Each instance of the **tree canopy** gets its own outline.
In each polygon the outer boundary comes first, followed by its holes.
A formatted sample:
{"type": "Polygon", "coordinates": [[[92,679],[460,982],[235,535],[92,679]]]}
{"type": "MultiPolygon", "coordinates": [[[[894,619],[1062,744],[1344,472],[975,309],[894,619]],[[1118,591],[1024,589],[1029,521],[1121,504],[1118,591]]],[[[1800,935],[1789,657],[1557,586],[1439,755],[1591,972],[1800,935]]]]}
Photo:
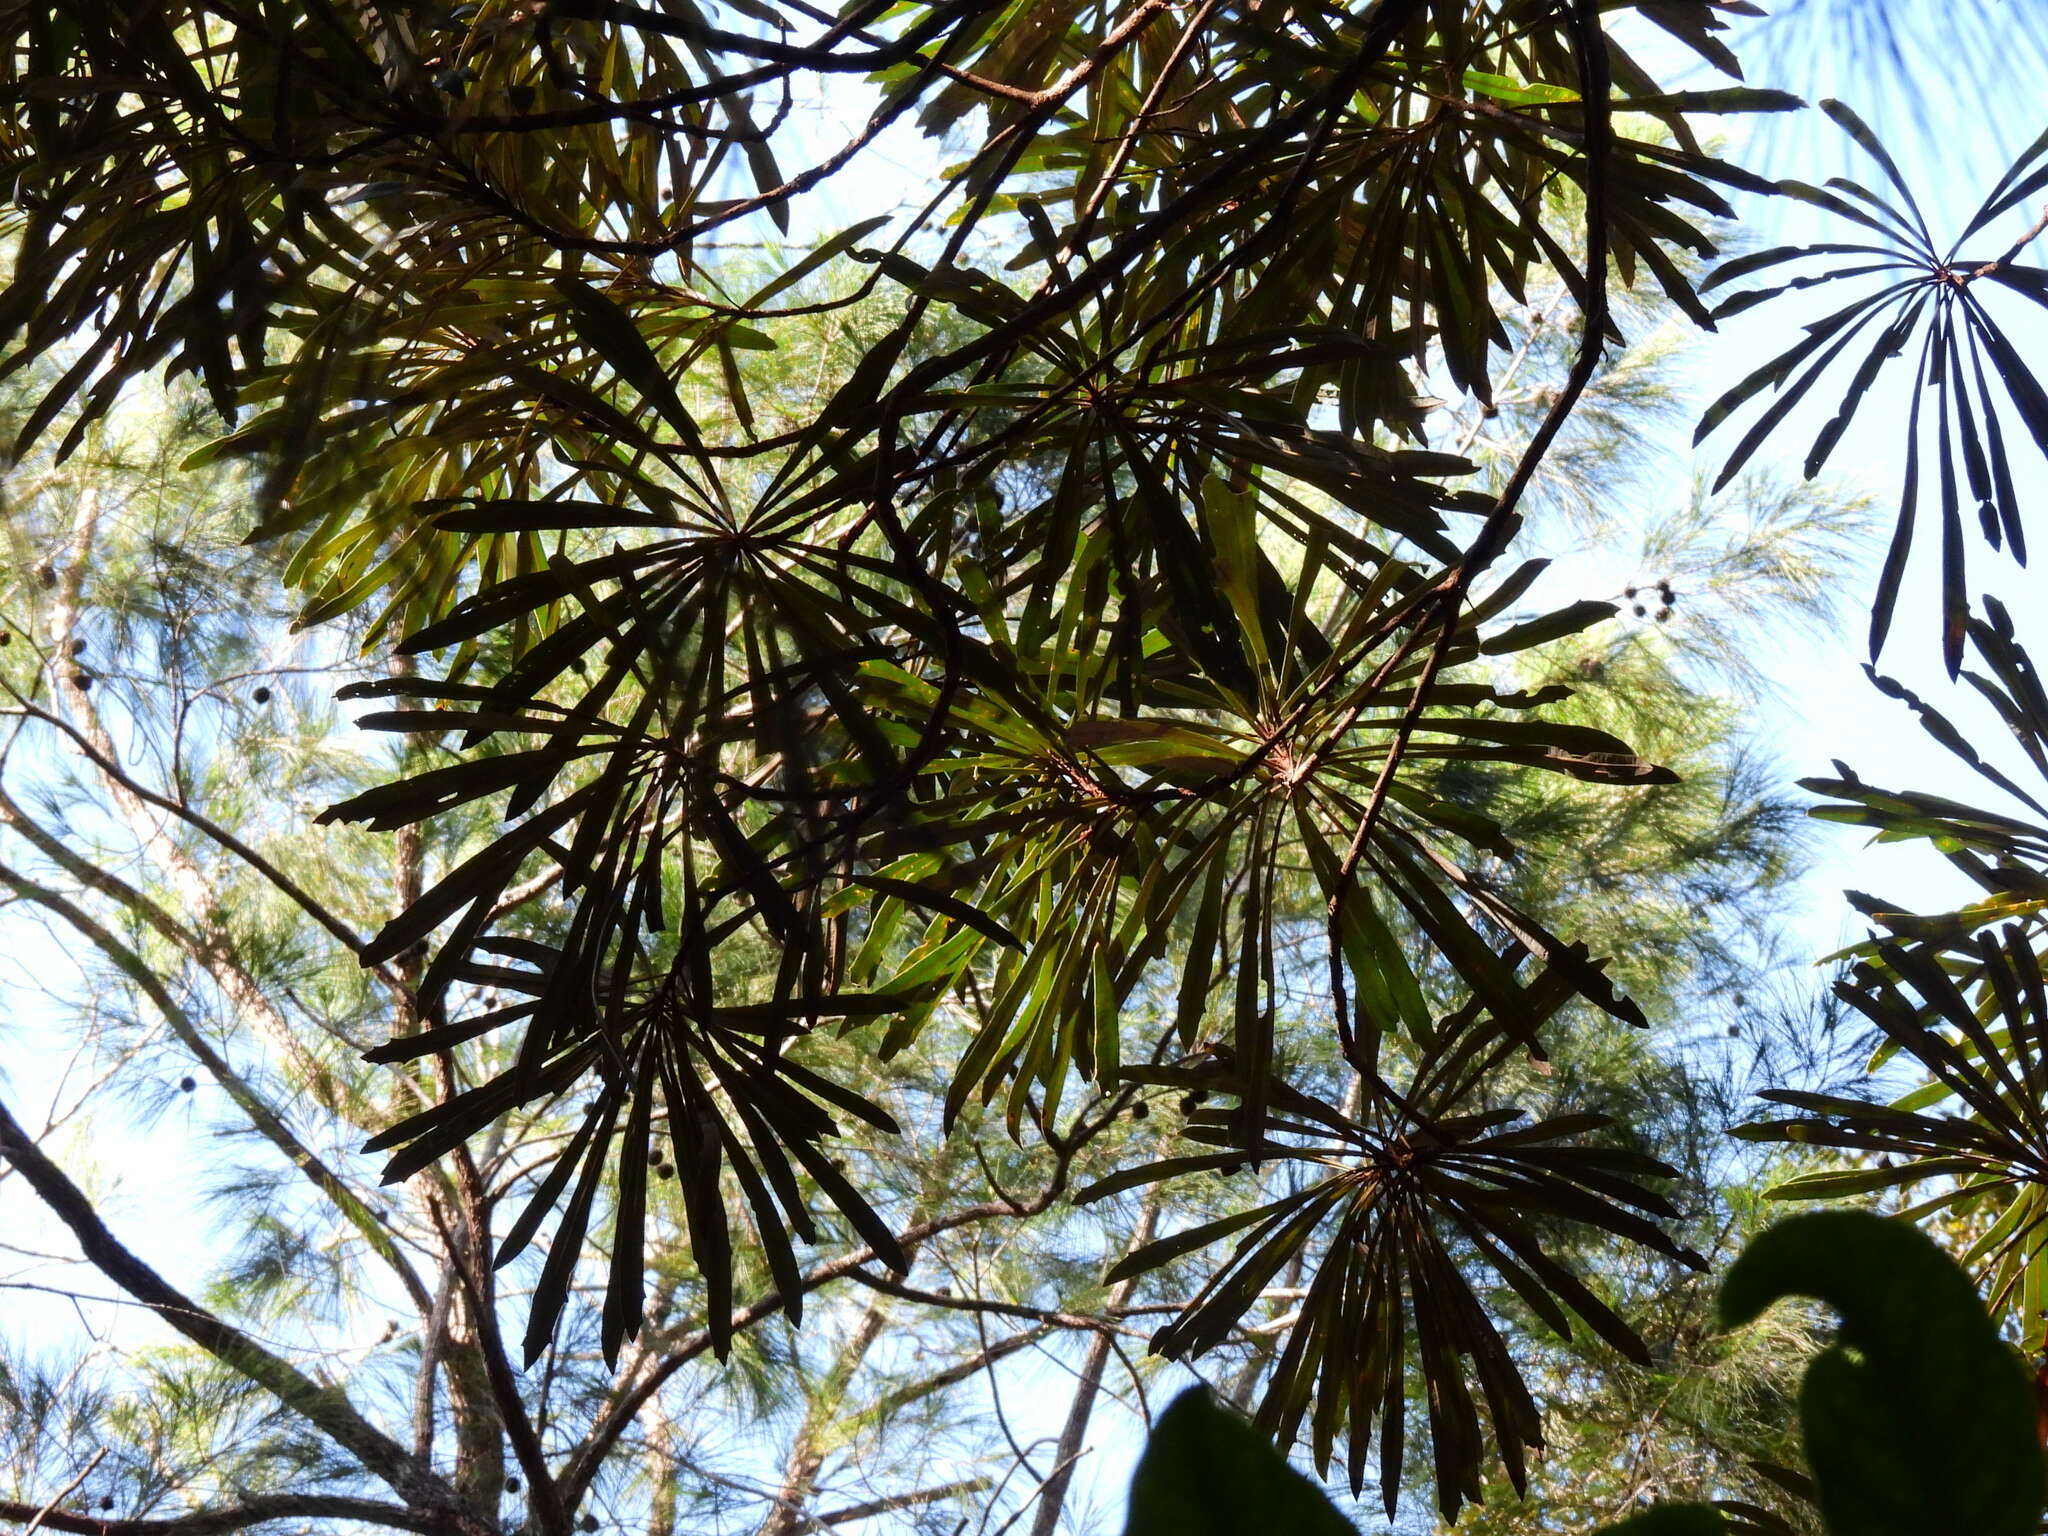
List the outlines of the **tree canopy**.
{"type": "MultiPolygon", "coordinates": [[[[919,1129],[879,1100],[891,1069],[928,1072],[932,1121],[1045,1154],[1044,1205],[1151,1192],[1104,1284],[1197,1267],[1153,1351],[1195,1358],[1233,1338],[1277,1281],[1301,1294],[1258,1384],[1257,1423],[1393,1508],[1413,1443],[1451,1520],[1497,1466],[1519,1493],[1545,1430],[1502,1307],[1647,1363],[1644,1339],[1590,1274],[1590,1253],[1696,1268],[1677,1169],[1628,1126],[1524,1087],[1586,1020],[1648,1026],[1618,964],[1539,899],[1559,839],[1517,838],[1513,811],[1569,782],[1610,806],[1685,790],[1553,657],[1617,611],[1607,600],[1528,610],[1542,562],[1516,558],[1532,491],[1647,306],[1701,325],[1818,283],[1865,285],[1708,409],[1700,435],[1757,406],[1720,475],[1725,485],[1827,377],[1847,384],[1803,467],[1816,475],[1892,358],[1914,358],[1905,483],[1873,603],[1872,653],[1884,642],[1925,499],[1938,529],[1948,672],[1975,646],[1994,673],[1976,680],[2041,767],[2040,687],[2001,609],[1970,615],[1966,509],[1985,543],[2024,559],[2023,486],[2048,435],[2048,399],[1984,296],[2048,305],[2024,207],[2048,185],[2048,135],[2004,173],[1958,240],[1937,242],[1877,134],[1846,105],[1825,104],[1882,180],[1769,180],[1714,149],[1716,124],[1802,102],[1748,83],[1726,38],[1745,0],[1379,0],[1357,6],[1214,0],[858,0],[833,13],[796,0],[489,0],[483,4],[83,1],[0,10],[0,125],[13,238],[0,367],[26,391],[12,456],[54,466],[88,447],[140,381],[192,375],[222,421],[185,470],[242,474],[253,526],[307,627],[379,660],[340,694],[399,742],[386,777],[339,792],[317,820],[403,840],[402,909],[369,932],[285,866],[265,877],[375,978],[387,1037],[366,1054],[417,1090],[357,1119],[388,1180],[443,1179],[467,1231],[450,1270],[488,1332],[491,1267],[534,1267],[518,1354],[531,1367],[568,1328],[579,1271],[603,1252],[597,1350],[610,1368],[649,1333],[652,1231],[679,1215],[706,1348],[723,1358],[758,1307],[803,1313],[809,1247],[843,1236],[884,1287],[902,1286],[933,1219],[848,1151],[919,1129]],[[1719,254],[1739,192],[1801,199],[1850,227],[1842,242],[1719,254]],[[479,1167],[511,1116],[547,1110],[563,1123],[498,1227],[479,1167]],[[905,208],[875,212],[885,149],[909,141],[936,167],[905,208]],[[1457,408],[1531,418],[1506,456],[1433,430],[1457,408]],[[1179,1101],[1177,1132],[1081,1151],[1141,1103],[1179,1101]],[[1496,393],[1541,332],[1564,335],[1533,407],[1496,393]],[[858,130],[826,145],[794,126],[815,101],[857,104],[858,130]],[[1721,283],[1808,260],[1819,270],[1710,301],[1721,283]],[[1671,89],[1694,60],[1722,83],[1671,89]]],[[[2038,1301],[2038,1094],[2003,1062],[2040,1006],[2038,828],[1871,789],[1848,774],[1820,788],[1891,834],[1934,832],[1994,894],[1981,914],[1874,944],[1841,992],[1972,1112],[1922,1126],[1933,1086],[1886,1112],[1786,1088],[1839,1148],[1907,1150],[1932,1162],[1813,1175],[1833,1194],[1941,1174],[2015,1192],[1980,1247],[2038,1301]]],[[[496,1529],[402,1448],[286,1363],[253,1376],[357,1456],[428,1529],[496,1529]]],[[[57,658],[14,683],[20,710],[113,764],[120,742],[84,720],[92,677],[57,658]]],[[[567,1530],[578,1475],[507,1425],[544,1536],[567,1530]]],[[[92,1254],[96,1216],[10,1117],[8,1155],[92,1254]]],[[[1930,705],[1920,719],[2030,806],[1930,705]]]]}

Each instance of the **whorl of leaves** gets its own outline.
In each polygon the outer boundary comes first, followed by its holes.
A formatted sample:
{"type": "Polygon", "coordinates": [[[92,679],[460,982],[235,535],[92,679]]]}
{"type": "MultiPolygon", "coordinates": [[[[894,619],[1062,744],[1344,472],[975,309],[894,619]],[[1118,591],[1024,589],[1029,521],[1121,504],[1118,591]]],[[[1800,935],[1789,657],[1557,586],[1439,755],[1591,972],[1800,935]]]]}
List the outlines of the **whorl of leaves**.
{"type": "Polygon", "coordinates": [[[1964,508],[1974,509],[1979,537],[2024,565],[2027,549],[2019,486],[2039,472],[2039,454],[2025,456],[2017,476],[2005,416],[2007,409],[2036,450],[2048,453],[2048,395],[1986,300],[1987,289],[2014,294],[2048,310],[2048,269],[2024,264],[2019,255],[2048,228],[2048,208],[2027,227],[2013,228],[2048,185],[2048,133],[2044,133],[2003,173],[1956,239],[1941,247],[1894,159],[1868,125],[1844,103],[1829,100],[1821,106],[1884,175],[1883,191],[1837,176],[1821,187],[1788,178],[1776,188],[1848,225],[1846,240],[1782,245],[1744,254],[1718,267],[1702,285],[1703,291],[1754,273],[1790,268],[1797,274],[1731,296],[1713,311],[1719,319],[1809,287],[1843,285],[1856,296],[1805,326],[1799,339],[1728,390],[1702,415],[1695,442],[1756,401],[1766,401],[1724,461],[1715,489],[1727,484],[1827,375],[1847,379],[1835,410],[1817,432],[1803,465],[1809,479],[1828,462],[1873,386],[1895,360],[1906,359],[1909,405],[1904,431],[1905,463],[1894,533],[1873,602],[1869,646],[1875,660],[1888,632],[1925,500],[1931,501],[1939,523],[1943,655],[1951,677],[1962,667],[1968,618],[1964,508]],[[1965,250],[1971,240],[2000,238],[2001,220],[2012,241],[2002,250],[1965,250]],[[1923,486],[1928,447],[1934,458],[1932,497],[1923,486]]]}
{"type": "MultiPolygon", "coordinates": [[[[360,723],[413,736],[429,766],[327,812],[382,829],[485,803],[503,820],[366,947],[366,963],[429,951],[418,991],[426,1029],[386,1048],[394,1059],[517,1026],[515,1066],[386,1132],[398,1178],[546,1093],[582,1094],[585,1124],[505,1244],[515,1252],[558,1205],[568,1255],[613,1161],[620,1170],[606,1353],[639,1327],[646,1149],[671,1143],[715,1317],[729,1276],[728,1198],[743,1202],[785,1279],[820,1198],[889,1263],[889,1228],[823,1149],[842,1115],[887,1127],[884,1112],[804,1065],[806,1036],[829,1026],[896,1052],[950,999],[979,1004],[948,1112],[999,1105],[1014,1135],[1048,1120],[1073,1084],[1125,1082],[1124,1007],[1141,986],[1177,986],[1184,1048],[1220,1028],[1239,1105],[1201,1130],[1231,1157],[1336,1160],[1287,1210],[1244,1213],[1257,1235],[1161,1340],[1178,1352],[1213,1341],[1247,1282],[1319,1221],[1342,1235],[1295,1332],[1264,1421],[1362,1449],[1376,1417],[1396,1449],[1411,1332],[1448,1508],[1477,1489],[1481,1401],[1512,1471],[1539,1434],[1525,1388],[1461,1266],[1488,1265],[1558,1328],[1573,1314],[1627,1349],[1633,1336],[1523,1223],[1525,1212],[1659,1247],[1657,1166],[1581,1142],[1590,1125],[1472,1123],[1477,1064],[1525,1049],[1569,997],[1641,1022],[1584,948],[1552,934],[1471,871],[1500,829],[1432,788],[1439,765],[1535,767],[1625,788],[1669,780],[1606,733],[1544,718],[1562,691],[1516,692],[1498,662],[1603,619],[1604,603],[1514,621],[1532,566],[1482,581],[1515,531],[1517,499],[1610,339],[1607,283],[1647,280],[1704,322],[1683,256],[1712,254],[1700,221],[1731,213],[1717,187],[1765,184],[1699,151],[1694,117],[1798,104],[1745,86],[1670,94],[1603,27],[1630,10],[1728,73],[1727,0],[1380,0],[1366,6],[857,0],[833,16],[795,0],[486,0],[485,4],[33,1],[0,7],[0,128],[18,237],[0,312],[8,366],[62,365],[15,450],[60,427],[65,448],[140,374],[191,372],[237,426],[206,452],[260,465],[260,538],[288,539],[310,624],[359,610],[428,668],[354,690],[394,706],[360,723]],[[1521,466],[1491,494],[1421,435],[1436,379],[1483,401],[1504,330],[1492,303],[1561,280],[1581,304],[1580,360],[1521,466]],[[1308,869],[1328,904],[1341,1036],[1365,1095],[1356,1117],[1312,1104],[1277,1073],[1275,871],[1308,869]],[[739,286],[712,250],[721,231],[811,227],[820,189],[855,188],[875,140],[907,124],[964,146],[920,211],[838,227],[785,270],[739,286]],[[775,352],[821,311],[891,317],[795,426],[765,430],[757,404],[775,352]],[[830,82],[870,93],[867,125],[814,163],[785,166],[787,114],[830,82]],[[779,959],[754,991],[720,980],[724,945],[767,941],[779,959]],[[1441,1074],[1396,1091],[1382,1064],[1441,1074]],[[820,297],[819,276],[853,268],[858,285],[820,297]]],[[[548,1262],[527,1347],[550,1335],[572,1277],[548,1262]]]]}

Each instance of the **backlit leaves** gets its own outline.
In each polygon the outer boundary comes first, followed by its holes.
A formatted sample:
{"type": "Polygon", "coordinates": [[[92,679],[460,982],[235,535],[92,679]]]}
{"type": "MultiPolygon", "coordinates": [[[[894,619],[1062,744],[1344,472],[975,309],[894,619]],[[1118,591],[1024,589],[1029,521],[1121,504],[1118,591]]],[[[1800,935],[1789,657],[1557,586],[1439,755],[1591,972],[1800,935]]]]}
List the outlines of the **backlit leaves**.
{"type": "MultiPolygon", "coordinates": [[[[814,1064],[825,1033],[893,1057],[945,1010],[970,1026],[944,1115],[990,1114],[1021,1140],[1144,1069],[1131,1017],[1168,995],[1184,1052],[1227,1062],[1236,1103],[1195,1128],[1218,1157],[1312,1166],[1315,1181],[1235,1219],[1242,1243],[1160,1342],[1193,1353],[1235,1322],[1244,1285],[1314,1239],[1328,1253],[1261,1420],[1359,1468],[1374,1424],[1398,1461],[1408,1371],[1431,1388],[1430,1434],[1446,1504],[1475,1496],[1487,1437],[1516,1474],[1539,1433],[1527,1393],[1468,1272],[1490,1270],[1547,1321],[1635,1347],[1625,1324],[1545,1245],[1551,1225],[1664,1250],[1662,1168],[1559,1122],[1512,1130],[1484,1100],[1486,1075],[1572,1001],[1643,1023],[1586,949],[1520,910],[1479,871],[1513,846],[1459,787],[1534,768],[1632,794],[1671,780],[1615,737],[1546,713],[1567,691],[1519,685],[1514,658],[1603,622],[1606,604],[1523,610],[1535,567],[1493,569],[1515,515],[1428,436],[1437,381],[1485,401],[1508,338],[1495,305],[1555,281],[1597,315],[1606,282],[1649,283],[1703,319],[1687,268],[1745,173],[1699,152],[1692,117],[1795,104],[1747,87],[1668,94],[1587,3],[1382,1],[1356,8],[859,2],[827,21],[813,6],[551,4],[135,7],[93,0],[4,13],[0,129],[20,236],[0,311],[8,368],[62,365],[16,447],[105,413],[130,377],[192,371],[234,424],[202,457],[251,461],[264,537],[286,541],[308,624],[352,617],[420,668],[351,690],[365,725],[406,739],[405,772],[326,813],[382,831],[442,817],[466,839],[363,952],[369,964],[421,954],[420,1031],[378,1053],[394,1061],[509,1030],[508,1066],[380,1135],[401,1178],[474,1138],[507,1108],[561,1094],[583,1118],[505,1241],[507,1258],[555,1221],[526,1341],[542,1348],[572,1286],[567,1257],[599,1222],[614,1233],[601,1342],[608,1357],[638,1330],[649,1166],[672,1168],[714,1319],[726,1315],[736,1220],[751,1229],[794,1306],[795,1243],[841,1238],[898,1262],[892,1222],[835,1159],[839,1127],[892,1121],[814,1064]],[[1289,1085],[1284,986],[1303,900],[1328,912],[1347,1003],[1337,1029],[1364,1101],[1343,1115],[1289,1085]],[[959,149],[911,213],[864,217],[756,266],[717,253],[829,224],[875,136],[913,122],[959,149]],[[825,88],[867,92],[868,126],[813,154],[784,122],[825,88]]],[[[1733,0],[1657,0],[1639,13],[1717,68],[1733,0]]]]}
{"type": "MultiPolygon", "coordinates": [[[[1639,1152],[1586,1139],[1606,1124],[1600,1116],[1566,1115],[1533,1123],[1514,1106],[1486,1107],[1485,1084],[1503,1061],[1530,1048],[1525,1027],[1477,1006],[1430,1027],[1400,1088],[1382,1078],[1359,1119],[1277,1082],[1254,1088],[1225,1045],[1177,1066],[1127,1069],[1126,1078],[1240,1101],[1193,1112],[1188,1137],[1223,1150],[1118,1173],[1076,1196],[1086,1202],[1147,1181],[1273,1166],[1281,1173],[1258,1181],[1267,1203],[1152,1241],[1110,1271],[1114,1280],[1229,1241],[1235,1246],[1152,1346],[1168,1356],[1196,1355],[1224,1341],[1275,1278],[1313,1247],[1318,1260],[1269,1382],[1258,1420],[1287,1444],[1303,1432],[1325,1472],[1341,1443],[1354,1492],[1366,1481],[1376,1431],[1378,1477],[1391,1515],[1399,1486],[1410,1404],[1418,1394],[1425,1403],[1439,1505],[1450,1520],[1465,1500],[1477,1500],[1488,1440],[1519,1491],[1525,1484],[1527,1451],[1543,1445],[1541,1419],[1495,1316],[1474,1281],[1510,1288],[1551,1330],[1570,1338],[1576,1321],[1632,1359],[1648,1363],[1642,1341],[1587,1280],[1549,1251],[1558,1224],[1642,1244],[1698,1267],[1703,1261],[1666,1238],[1657,1221],[1678,1214],[1659,1190],[1676,1172],[1639,1152]]],[[[1556,1006],[1569,992],[1539,967],[1529,986],[1556,1006]]]]}

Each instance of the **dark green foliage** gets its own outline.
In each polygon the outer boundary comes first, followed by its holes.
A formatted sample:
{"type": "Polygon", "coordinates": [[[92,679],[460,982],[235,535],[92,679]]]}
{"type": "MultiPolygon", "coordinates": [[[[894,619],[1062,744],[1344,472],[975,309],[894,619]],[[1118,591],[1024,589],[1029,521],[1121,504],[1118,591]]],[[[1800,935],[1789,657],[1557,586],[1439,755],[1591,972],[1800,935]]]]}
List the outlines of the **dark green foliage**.
{"type": "MultiPolygon", "coordinates": [[[[2048,982],[2044,982],[2042,913],[2048,909],[2048,826],[1922,792],[1879,789],[1842,767],[1837,778],[1807,781],[1807,787],[1831,798],[1815,815],[1872,828],[1881,839],[1931,841],[1984,892],[1983,899],[1952,914],[1920,914],[1856,892],[1850,898],[1881,931],[1856,948],[1836,994],[1875,1028],[1880,1043],[1873,1067],[1898,1059],[1917,1064],[1926,1077],[1889,1103],[1778,1089],[1762,1096],[1801,1113],[1738,1128],[1739,1137],[1834,1149],[1858,1159],[1852,1165],[1804,1173],[1770,1191],[1780,1199],[1842,1198],[1934,1185],[1907,1213],[1923,1220],[1960,1216],[1972,1224],[1963,1259],[1983,1273],[1992,1305],[2009,1311],[2030,1350],[2048,1340],[2048,1131],[2041,1122],[2048,1075],[2048,982]]],[[[2041,813],[2041,799],[2021,782],[2027,773],[2048,782],[2048,696],[2004,609],[1993,601],[1967,633],[1986,670],[1963,675],[2006,725],[2025,762],[2018,779],[1984,757],[1947,718],[1897,683],[1878,684],[1913,710],[1928,733],[2025,810],[2041,813]]]]}
{"type": "MultiPolygon", "coordinates": [[[[1909,1224],[1849,1211],[1795,1216],[1750,1243],[1723,1280],[1719,1308],[1723,1327],[1742,1327],[1779,1299],[1812,1296],[1842,1316],[1840,1336],[1808,1368],[1799,1410],[1813,1490],[1829,1536],[1928,1536],[1965,1530],[1987,1536],[2033,1536],[2043,1512],[2044,1468],[2028,1382],[1965,1275],[1949,1257],[1909,1224]]],[[[1133,1479],[1128,1536],[1215,1532],[1215,1536],[1350,1529],[1316,1491],[1202,1389],[1193,1389],[1161,1416],[1133,1479]]],[[[1651,1507],[1603,1530],[1602,1536],[1701,1536],[1784,1528],[1749,1507],[1665,1504],[1651,1507]]]]}
{"type": "Polygon", "coordinates": [[[1722,1288],[1721,1311],[1725,1324],[1738,1327],[1784,1296],[1813,1296],[1842,1315],[1840,1339],[1810,1364],[1800,1404],[1805,1446],[1823,1516],[1837,1536],[1909,1536],[1964,1529],[1988,1536],[2030,1536],[2042,1513],[2043,1461],[2034,1431],[2032,1394],[2013,1352],[1991,1323],[1973,1286],[1952,1260],[1912,1226],[1855,1212],[1827,1212],[1788,1219],[1756,1240],[1732,1268],[1722,1288]]]}
{"type": "MultiPolygon", "coordinates": [[[[1605,1121],[1581,1114],[1528,1125],[1514,1107],[1475,1112],[1480,1086],[1528,1040],[1512,1031],[1448,1024],[1402,1090],[1381,1078],[1381,1096],[1396,1108],[1357,1121],[1277,1082],[1249,1141],[1239,1107],[1196,1108],[1189,1116],[1188,1139],[1226,1149],[1120,1172],[1075,1196],[1082,1203],[1133,1185],[1271,1160],[1296,1168],[1288,1195],[1160,1239],[1128,1256],[1108,1277],[1142,1273],[1183,1254],[1234,1237],[1237,1246],[1152,1347],[1169,1356],[1196,1354],[1222,1341],[1262,1291],[1316,1237],[1326,1249],[1270,1381],[1257,1421],[1291,1445],[1306,1423],[1319,1471],[1348,1427],[1348,1473],[1354,1492],[1364,1485],[1375,1419],[1380,1451],[1379,1480],[1391,1512],[1402,1475],[1412,1338],[1424,1393],[1439,1501],[1450,1516],[1465,1499],[1477,1500],[1483,1410],[1502,1461],[1519,1492],[1526,1478],[1525,1449],[1542,1445],[1542,1423],[1497,1324],[1453,1254],[1466,1248],[1550,1328],[1569,1339],[1573,1317],[1623,1353],[1647,1365],[1648,1354],[1632,1329],[1586,1283],[1544,1251],[1543,1231],[1554,1223],[1582,1224],[1697,1265],[1699,1258],[1671,1242],[1656,1223],[1678,1213],[1653,1187],[1676,1172],[1639,1152],[1581,1141],[1605,1121]]],[[[1248,1100],[1247,1084],[1224,1055],[1188,1068],[1128,1069],[1128,1079],[1248,1100]]]]}

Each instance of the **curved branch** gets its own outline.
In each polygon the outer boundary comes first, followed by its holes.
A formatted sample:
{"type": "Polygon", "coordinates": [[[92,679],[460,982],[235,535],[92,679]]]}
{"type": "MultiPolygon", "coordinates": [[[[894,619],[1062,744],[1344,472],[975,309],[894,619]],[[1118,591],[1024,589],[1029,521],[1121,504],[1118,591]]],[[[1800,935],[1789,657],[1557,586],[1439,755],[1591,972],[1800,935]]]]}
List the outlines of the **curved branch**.
{"type": "MultiPolygon", "coordinates": [[[[711,1349],[711,1334],[706,1328],[676,1339],[668,1351],[639,1381],[617,1390],[584,1440],[569,1459],[559,1480],[565,1506],[574,1510],[612,1448],[640,1410],[675,1372],[711,1349]]],[[[1036,1214],[1050,1207],[1063,1187],[1063,1180],[1058,1180],[1027,1204],[983,1202],[908,1227],[898,1234],[899,1244],[907,1248],[939,1234],[979,1221],[1036,1214]]],[[[811,1268],[802,1278],[803,1294],[850,1275],[878,1258],[872,1247],[865,1246],[811,1268]]],[[[731,1315],[730,1330],[736,1334],[785,1309],[786,1299],[779,1290],[771,1290],[731,1315]]]]}
{"type": "Polygon", "coordinates": [[[450,1487],[359,1413],[340,1386],[317,1382],[246,1334],[190,1300],[113,1236],[81,1190],[51,1161],[6,1107],[0,1102],[0,1150],[50,1210],[70,1229],[89,1263],[185,1337],[236,1372],[270,1392],[284,1404],[357,1458],[360,1464],[416,1508],[438,1514],[441,1528],[468,1536],[496,1536],[496,1523],[465,1506],[450,1487]]]}
{"type": "MultiPolygon", "coordinates": [[[[121,790],[191,826],[258,874],[354,953],[360,953],[367,941],[253,847],[202,814],[138,782],[84,731],[60,716],[24,701],[13,712],[54,726],[69,736],[80,753],[121,790]]],[[[386,967],[372,968],[388,985],[399,986],[386,967]]]]}
{"type": "Polygon", "coordinates": [[[564,1500],[562,1485],[549,1466],[539,1433],[528,1411],[498,1325],[488,1223],[489,1209],[478,1172],[465,1147],[456,1149],[457,1182],[462,1203],[459,1231],[442,1230],[455,1277],[469,1301],[487,1384],[506,1437],[527,1480],[531,1522],[543,1536],[558,1536],[567,1531],[573,1502],[564,1500]]]}
{"type": "Polygon", "coordinates": [[[19,804],[0,786],[0,824],[13,831],[85,888],[93,890],[122,906],[187,955],[198,953],[203,941],[163,905],[123,879],[87,859],[23,811],[19,804]]]}
{"type": "Polygon", "coordinates": [[[869,1519],[879,1515],[955,1497],[979,1493],[987,1490],[994,1480],[986,1475],[961,1481],[889,1496],[842,1508],[813,1517],[816,1524],[829,1527],[869,1519]]]}
{"type": "MultiPolygon", "coordinates": [[[[1453,641],[1470,584],[1502,554],[1520,523],[1518,508],[1522,497],[1593,377],[1606,343],[1610,324],[1608,295],[1607,160],[1613,141],[1610,98],[1611,78],[1597,0],[1574,0],[1571,28],[1585,108],[1583,147],[1587,246],[1580,348],[1566,379],[1464,556],[1435,591],[1437,634],[1388,749],[1357,828],[1341,862],[1328,906],[1329,970],[1340,1037],[1352,1056],[1341,945],[1343,908],[1401,762],[1453,641]]],[[[1419,615],[1414,630],[1396,653],[1397,659],[1416,649],[1429,621],[1419,615]]],[[[1377,1086],[1408,1107],[1374,1071],[1377,1086]]]]}
{"type": "MultiPolygon", "coordinates": [[[[454,1528],[446,1518],[403,1506],[368,1499],[323,1494],[286,1494],[254,1497],[228,1508],[200,1510],[174,1518],[113,1518],[54,1508],[41,1511],[43,1528],[84,1536],[212,1536],[278,1520],[338,1519],[437,1536],[454,1528]]],[[[39,1513],[36,1506],[0,1499],[0,1521],[27,1521],[39,1513]]]]}
{"type": "Polygon", "coordinates": [[[1143,1340],[1151,1336],[1141,1331],[1122,1327],[1105,1315],[1076,1314],[983,1297],[951,1295],[928,1291],[895,1282],[859,1266],[848,1271],[846,1277],[881,1293],[935,1308],[1011,1317],[1062,1330],[1094,1333],[1100,1335],[1120,1333],[1143,1340]]]}

